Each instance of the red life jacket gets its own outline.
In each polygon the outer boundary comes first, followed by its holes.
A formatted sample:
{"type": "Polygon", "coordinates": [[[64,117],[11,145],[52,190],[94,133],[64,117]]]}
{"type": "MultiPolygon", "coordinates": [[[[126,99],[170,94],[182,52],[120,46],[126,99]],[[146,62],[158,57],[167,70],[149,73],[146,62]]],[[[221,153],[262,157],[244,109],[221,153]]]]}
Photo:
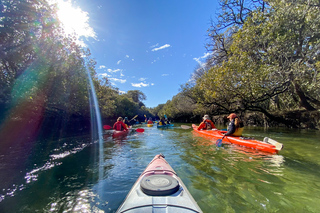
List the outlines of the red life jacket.
{"type": "Polygon", "coordinates": [[[115,125],[115,130],[119,131],[123,131],[124,128],[123,127],[121,123],[122,122],[117,122],[115,125]]]}
{"type": "Polygon", "coordinates": [[[207,130],[211,130],[212,128],[211,122],[208,122],[206,119],[205,121],[205,129],[207,130]]]}

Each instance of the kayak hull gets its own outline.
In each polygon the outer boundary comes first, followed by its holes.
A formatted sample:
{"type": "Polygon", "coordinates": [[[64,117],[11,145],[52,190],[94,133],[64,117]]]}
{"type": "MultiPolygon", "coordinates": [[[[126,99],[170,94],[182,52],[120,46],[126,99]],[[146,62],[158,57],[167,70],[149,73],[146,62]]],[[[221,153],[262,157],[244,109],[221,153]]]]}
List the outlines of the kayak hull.
{"type": "Polygon", "coordinates": [[[144,171],[137,180],[124,201],[117,211],[117,213],[155,212],[173,212],[171,213],[180,212],[202,212],[200,208],[176,173],[164,158],[162,154],[155,156],[144,171]]]}
{"type": "Polygon", "coordinates": [[[114,138],[121,137],[128,135],[131,130],[132,130],[131,127],[132,126],[130,126],[127,131],[120,131],[114,130],[112,134],[113,139],[114,138]]]}
{"type": "MultiPolygon", "coordinates": [[[[237,144],[237,145],[245,147],[262,151],[272,153],[278,153],[279,150],[276,147],[276,146],[265,142],[253,139],[247,139],[242,137],[230,136],[225,136],[222,141],[222,143],[237,144]]],[[[194,124],[192,124],[194,131],[195,132],[202,136],[206,136],[215,139],[221,139],[224,135],[221,133],[225,133],[228,131],[224,131],[215,129],[211,130],[197,130],[198,126],[194,124]]]]}
{"type": "Polygon", "coordinates": [[[153,124],[147,124],[147,127],[153,127],[153,124]]]}
{"type": "Polygon", "coordinates": [[[165,125],[157,125],[157,128],[163,128],[172,127],[175,125],[173,124],[167,124],[165,125]]]}

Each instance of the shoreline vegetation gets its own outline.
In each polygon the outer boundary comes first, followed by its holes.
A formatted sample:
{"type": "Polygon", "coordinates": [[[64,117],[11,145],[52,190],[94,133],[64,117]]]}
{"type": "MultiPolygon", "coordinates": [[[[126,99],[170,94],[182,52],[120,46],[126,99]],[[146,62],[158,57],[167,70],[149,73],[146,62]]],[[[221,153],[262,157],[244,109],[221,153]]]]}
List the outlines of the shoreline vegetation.
{"type": "Polygon", "coordinates": [[[65,35],[56,14],[57,6],[42,1],[4,0],[0,8],[2,15],[0,22],[0,137],[9,141],[17,139],[6,135],[14,128],[30,140],[38,135],[41,128],[43,133],[63,135],[67,132],[90,131],[91,120],[89,83],[86,72],[89,72],[94,84],[103,123],[108,123],[120,116],[131,119],[137,114],[140,122],[149,117],[166,117],[175,122],[199,123],[204,114],[209,114],[217,124],[225,124],[227,114],[237,113],[247,126],[254,126],[320,129],[320,56],[319,52],[320,42],[320,23],[319,2],[314,0],[306,1],[279,1],[247,0],[237,4],[233,1],[220,1],[220,11],[212,22],[207,32],[208,41],[206,47],[209,54],[205,63],[195,67],[189,81],[182,85],[179,93],[170,100],[153,108],[147,108],[143,102],[148,97],[140,90],[131,90],[124,94],[120,93],[119,89],[112,86],[108,78],[99,79],[96,75],[96,61],[91,58],[90,50],[82,47],[76,43],[76,39],[65,35]]]}

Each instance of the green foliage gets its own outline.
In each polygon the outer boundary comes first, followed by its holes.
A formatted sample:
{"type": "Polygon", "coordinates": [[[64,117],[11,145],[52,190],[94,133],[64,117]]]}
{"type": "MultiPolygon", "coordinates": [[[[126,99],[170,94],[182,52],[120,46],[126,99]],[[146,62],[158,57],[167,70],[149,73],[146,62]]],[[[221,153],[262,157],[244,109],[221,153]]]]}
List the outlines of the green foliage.
{"type": "MultiPolygon", "coordinates": [[[[280,112],[291,112],[297,110],[306,110],[310,111],[320,109],[319,61],[320,24],[319,1],[291,1],[287,0],[275,1],[230,1],[220,1],[222,11],[219,15],[217,24],[213,24],[208,31],[210,42],[207,47],[212,53],[204,67],[204,71],[199,76],[199,67],[195,70],[193,82],[187,83],[183,89],[183,94],[191,99],[194,104],[182,105],[184,110],[190,109],[189,117],[205,111],[215,115],[227,114],[231,112],[237,112],[256,111],[264,113],[269,119],[284,123],[290,126],[297,125],[277,116],[280,112]]],[[[177,109],[178,99],[175,97],[166,104],[160,112],[175,115],[182,109],[177,109]]]]}

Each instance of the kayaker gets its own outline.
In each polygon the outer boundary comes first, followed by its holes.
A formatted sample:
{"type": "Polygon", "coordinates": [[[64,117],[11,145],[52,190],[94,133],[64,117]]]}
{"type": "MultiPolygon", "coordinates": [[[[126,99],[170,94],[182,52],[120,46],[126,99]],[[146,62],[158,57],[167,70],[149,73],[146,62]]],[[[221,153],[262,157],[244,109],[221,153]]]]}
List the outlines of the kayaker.
{"type": "Polygon", "coordinates": [[[147,123],[148,124],[153,124],[152,118],[150,116],[149,119],[147,123]]]}
{"type": "Polygon", "coordinates": [[[223,135],[230,136],[228,135],[237,136],[242,136],[243,128],[244,130],[244,125],[242,121],[240,119],[235,113],[231,113],[227,118],[231,121],[230,122],[227,129],[227,133],[226,133],[223,135]]]}
{"type": "Polygon", "coordinates": [[[124,120],[124,122],[127,128],[130,126],[130,120],[129,122],[128,117],[125,117],[124,120]]]}
{"type": "Polygon", "coordinates": [[[198,130],[210,130],[214,128],[216,128],[213,122],[210,120],[209,115],[204,115],[203,120],[200,124],[198,128],[198,130]]]}
{"type": "Polygon", "coordinates": [[[113,128],[114,129],[118,131],[125,131],[123,130],[127,131],[128,129],[125,124],[124,122],[123,124],[123,119],[124,118],[120,117],[116,120],[118,121],[114,123],[113,128]]]}
{"type": "Polygon", "coordinates": [[[159,126],[166,125],[165,120],[162,118],[160,118],[159,122],[159,126]]]}
{"type": "Polygon", "coordinates": [[[168,124],[169,126],[170,122],[166,117],[165,121],[167,125],[168,124]]]}

